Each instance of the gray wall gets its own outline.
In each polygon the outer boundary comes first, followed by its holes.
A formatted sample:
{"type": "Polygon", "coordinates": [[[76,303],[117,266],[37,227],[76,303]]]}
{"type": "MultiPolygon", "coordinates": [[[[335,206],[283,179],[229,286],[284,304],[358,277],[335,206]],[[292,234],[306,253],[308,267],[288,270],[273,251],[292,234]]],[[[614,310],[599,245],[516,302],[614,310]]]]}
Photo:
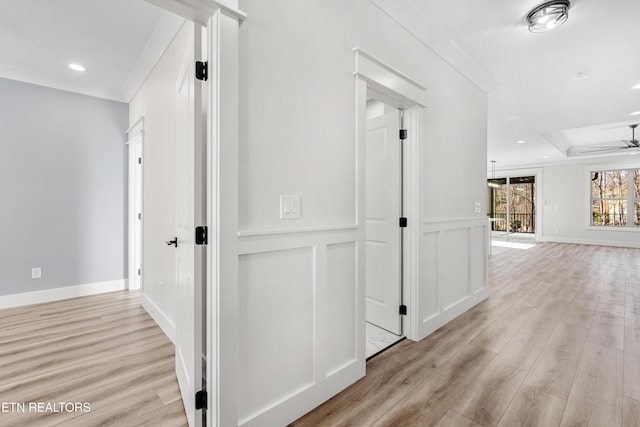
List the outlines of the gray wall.
{"type": "Polygon", "coordinates": [[[75,285],[122,279],[126,276],[126,167],[125,132],[128,126],[128,104],[120,103],[0,78],[0,295],[5,295],[75,285]],[[42,267],[42,279],[31,280],[31,267],[42,267]]]}

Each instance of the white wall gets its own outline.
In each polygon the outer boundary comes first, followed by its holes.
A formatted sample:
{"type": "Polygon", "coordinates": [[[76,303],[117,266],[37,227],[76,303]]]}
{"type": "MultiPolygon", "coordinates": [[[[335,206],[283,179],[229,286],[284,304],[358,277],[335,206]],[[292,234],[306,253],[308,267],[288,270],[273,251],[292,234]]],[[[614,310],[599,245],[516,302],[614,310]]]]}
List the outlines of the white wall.
{"type": "Polygon", "coordinates": [[[631,163],[625,162],[600,162],[596,164],[592,162],[588,163],[543,167],[543,224],[541,240],[548,241],[634,247],[640,247],[640,230],[632,231],[621,229],[597,229],[589,226],[588,221],[590,214],[588,179],[586,174],[591,170],[619,169],[628,167],[633,168],[640,168],[640,162],[631,163]]]}
{"type": "Polygon", "coordinates": [[[252,16],[241,27],[241,118],[246,125],[241,126],[240,227],[244,230],[280,228],[353,223],[355,217],[354,172],[354,119],[353,48],[357,46],[427,86],[429,105],[425,112],[425,189],[425,216],[431,218],[473,217],[473,201],[485,202],[483,179],[485,175],[487,97],[483,92],[368,1],[280,2],[242,1],[240,7],[252,16]],[[279,220],[279,194],[298,194],[302,196],[303,217],[294,223],[279,220]],[[447,176],[447,191],[432,184],[442,176],[447,176]]]}
{"type": "Polygon", "coordinates": [[[142,264],[143,278],[142,289],[144,306],[172,341],[175,335],[176,298],[177,294],[175,279],[175,258],[174,248],[165,244],[175,236],[175,166],[176,116],[175,112],[176,98],[176,83],[179,71],[179,65],[183,58],[192,24],[187,22],[177,34],[130,103],[129,110],[130,124],[135,123],[140,117],[144,117],[143,178],[144,195],[143,200],[143,255],[142,264]]]}
{"type": "Polygon", "coordinates": [[[323,387],[338,378],[335,373],[352,366],[365,342],[352,346],[358,330],[356,300],[359,262],[365,262],[357,253],[356,194],[356,116],[353,47],[358,47],[427,87],[427,108],[422,112],[424,125],[419,136],[421,172],[417,183],[422,204],[417,218],[408,219],[420,225],[419,293],[426,306],[415,319],[422,337],[486,296],[486,201],[485,186],[487,95],[367,0],[291,1],[244,0],[239,6],[250,16],[240,27],[240,206],[240,319],[241,373],[260,373],[259,382],[242,374],[239,387],[240,421],[246,425],[284,425],[330,396],[323,387]],[[279,195],[301,195],[301,219],[279,220],[279,195]],[[281,333],[295,338],[296,349],[282,342],[281,333]],[[476,200],[483,206],[481,213],[473,213],[476,200]]]}

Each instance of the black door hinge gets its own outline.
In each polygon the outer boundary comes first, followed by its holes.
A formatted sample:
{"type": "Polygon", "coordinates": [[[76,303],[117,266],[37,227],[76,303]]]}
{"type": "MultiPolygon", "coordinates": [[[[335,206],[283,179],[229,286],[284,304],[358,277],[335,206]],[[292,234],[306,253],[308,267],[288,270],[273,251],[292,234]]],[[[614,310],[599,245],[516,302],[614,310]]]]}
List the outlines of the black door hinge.
{"type": "Polygon", "coordinates": [[[399,314],[402,315],[407,315],[407,306],[405,305],[400,305],[399,308],[399,314]]]}
{"type": "Polygon", "coordinates": [[[399,136],[400,140],[404,140],[407,139],[407,130],[405,129],[400,129],[399,132],[399,136]]]}
{"type": "Polygon", "coordinates": [[[195,408],[196,410],[203,409],[207,409],[207,394],[206,390],[201,390],[195,393],[195,408]]]}
{"type": "Polygon", "coordinates": [[[195,75],[196,79],[206,81],[208,78],[208,62],[196,61],[195,66],[195,75]]]}
{"type": "Polygon", "coordinates": [[[408,221],[406,217],[400,217],[399,220],[399,227],[402,228],[406,228],[408,223],[408,221]]]}
{"type": "Polygon", "coordinates": [[[141,271],[140,267],[137,271],[137,273],[140,277],[141,275],[141,271]]]}
{"type": "Polygon", "coordinates": [[[195,244],[198,245],[207,245],[208,243],[208,227],[206,226],[197,226],[195,229],[195,244]]]}
{"type": "Polygon", "coordinates": [[[142,158],[140,157],[138,157],[138,164],[142,164],[142,158]]]}

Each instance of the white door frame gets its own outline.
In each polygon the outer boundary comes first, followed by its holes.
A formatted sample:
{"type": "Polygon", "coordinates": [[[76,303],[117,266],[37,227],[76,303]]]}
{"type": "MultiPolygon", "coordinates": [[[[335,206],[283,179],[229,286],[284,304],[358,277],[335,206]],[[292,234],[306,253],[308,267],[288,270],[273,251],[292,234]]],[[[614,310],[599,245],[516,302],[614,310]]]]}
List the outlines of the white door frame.
{"type": "MultiPolygon", "coordinates": [[[[353,49],[355,57],[356,107],[357,167],[356,192],[357,198],[356,221],[358,225],[358,250],[365,254],[366,246],[366,111],[367,92],[375,93],[376,99],[396,108],[404,110],[404,127],[408,132],[404,153],[404,211],[409,223],[405,231],[403,245],[403,263],[402,267],[404,277],[403,302],[407,307],[408,314],[402,318],[402,327],[404,335],[409,339],[418,340],[419,327],[418,322],[418,254],[419,228],[421,215],[419,189],[422,168],[421,149],[419,142],[423,119],[422,111],[426,106],[426,89],[419,83],[357,47],[353,49]]],[[[366,256],[362,256],[357,267],[359,277],[366,277],[366,256]]],[[[366,297],[359,295],[363,311],[366,297]]]]}
{"type": "Polygon", "coordinates": [[[144,117],[140,117],[127,131],[128,137],[126,144],[128,148],[128,261],[128,270],[127,289],[132,290],[141,289],[142,285],[142,271],[137,271],[142,266],[142,229],[143,193],[144,189],[143,182],[143,172],[144,164],[138,162],[135,158],[136,149],[139,147],[140,151],[140,157],[142,160],[144,149],[144,117]],[[135,210],[137,196],[140,200],[140,211],[135,210]],[[138,177],[136,169],[138,164],[141,172],[138,177]],[[141,218],[137,219],[140,213],[141,218]]]}
{"type": "Polygon", "coordinates": [[[207,318],[205,327],[207,338],[206,352],[207,416],[206,425],[211,426],[235,426],[238,422],[238,252],[238,183],[239,101],[239,26],[247,17],[238,7],[238,0],[145,0],[150,3],[207,27],[205,40],[208,64],[208,78],[205,87],[207,125],[206,148],[206,159],[207,173],[205,185],[207,197],[206,204],[209,241],[206,259],[207,318]]]}
{"type": "MultiPolygon", "coordinates": [[[[207,332],[207,364],[214,369],[207,369],[207,382],[209,390],[207,425],[216,426],[234,426],[238,425],[239,313],[238,238],[239,227],[238,186],[239,162],[238,157],[239,133],[239,25],[246,16],[240,11],[220,8],[208,19],[207,36],[209,69],[207,129],[207,186],[208,190],[207,217],[210,233],[209,255],[207,259],[207,332]]],[[[233,0],[233,6],[237,7],[237,0],[233,0]]]]}

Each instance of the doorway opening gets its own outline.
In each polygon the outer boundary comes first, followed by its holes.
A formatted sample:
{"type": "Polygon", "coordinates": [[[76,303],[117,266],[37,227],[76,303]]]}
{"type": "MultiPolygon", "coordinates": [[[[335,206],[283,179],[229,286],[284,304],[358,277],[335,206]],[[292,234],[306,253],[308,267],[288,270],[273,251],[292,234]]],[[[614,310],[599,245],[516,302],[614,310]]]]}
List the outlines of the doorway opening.
{"type": "Polygon", "coordinates": [[[518,176],[516,177],[494,178],[488,179],[488,198],[487,202],[488,210],[488,215],[491,221],[491,228],[492,238],[507,239],[511,238],[530,239],[535,239],[536,233],[536,176],[518,176]]]}
{"type": "Polygon", "coordinates": [[[142,130],[143,120],[141,119],[129,129],[129,138],[127,142],[128,148],[128,265],[128,283],[127,288],[130,290],[139,290],[142,286],[142,228],[143,206],[143,134],[142,130]]]}
{"type": "Polygon", "coordinates": [[[403,160],[404,154],[402,134],[404,115],[403,111],[374,98],[369,98],[367,102],[366,149],[366,316],[366,359],[372,357],[403,339],[402,319],[403,295],[403,205],[404,193],[403,160]]]}

